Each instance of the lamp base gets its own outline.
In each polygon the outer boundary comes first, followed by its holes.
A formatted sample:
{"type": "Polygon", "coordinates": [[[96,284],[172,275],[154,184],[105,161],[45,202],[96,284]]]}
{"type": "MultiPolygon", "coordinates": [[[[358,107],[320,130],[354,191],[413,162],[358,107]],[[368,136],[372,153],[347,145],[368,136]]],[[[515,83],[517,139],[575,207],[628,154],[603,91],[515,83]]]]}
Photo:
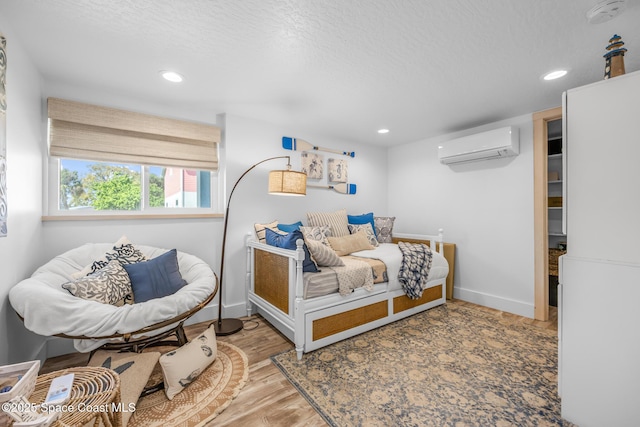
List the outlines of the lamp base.
{"type": "Polygon", "coordinates": [[[222,336],[231,335],[236,333],[243,329],[244,324],[243,324],[242,320],[233,318],[222,318],[224,319],[214,321],[214,329],[217,336],[222,336]]]}

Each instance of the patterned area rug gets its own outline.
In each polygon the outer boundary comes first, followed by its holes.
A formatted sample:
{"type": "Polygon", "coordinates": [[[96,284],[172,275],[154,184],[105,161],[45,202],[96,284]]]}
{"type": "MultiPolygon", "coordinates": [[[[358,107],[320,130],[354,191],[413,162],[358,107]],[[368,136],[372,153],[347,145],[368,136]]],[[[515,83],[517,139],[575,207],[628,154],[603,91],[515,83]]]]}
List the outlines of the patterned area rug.
{"type": "Polygon", "coordinates": [[[437,307],[411,317],[304,355],[302,361],[297,361],[294,350],[271,357],[273,361],[290,381],[331,426],[537,426],[572,425],[560,418],[560,402],[557,392],[557,336],[555,332],[511,321],[499,314],[472,307],[450,304],[437,307]]]}
{"type": "Polygon", "coordinates": [[[204,426],[226,408],[244,386],[248,378],[248,360],[243,351],[231,344],[217,341],[218,353],[216,361],[210,366],[192,383],[169,402],[163,390],[152,394],[139,400],[136,406],[136,410],[127,425],[129,427],[177,426],[188,427],[204,426]]]}

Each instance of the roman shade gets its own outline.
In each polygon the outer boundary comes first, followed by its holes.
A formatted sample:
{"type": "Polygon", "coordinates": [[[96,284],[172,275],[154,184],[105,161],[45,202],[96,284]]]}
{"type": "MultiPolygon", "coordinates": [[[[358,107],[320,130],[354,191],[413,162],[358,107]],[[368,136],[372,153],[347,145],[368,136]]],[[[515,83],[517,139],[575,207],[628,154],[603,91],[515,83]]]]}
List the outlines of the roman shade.
{"type": "Polygon", "coordinates": [[[217,147],[220,142],[220,129],[216,126],[167,118],[97,106],[55,98],[48,98],[49,136],[49,154],[52,156],[100,161],[175,167],[214,171],[218,169],[217,147]]]}

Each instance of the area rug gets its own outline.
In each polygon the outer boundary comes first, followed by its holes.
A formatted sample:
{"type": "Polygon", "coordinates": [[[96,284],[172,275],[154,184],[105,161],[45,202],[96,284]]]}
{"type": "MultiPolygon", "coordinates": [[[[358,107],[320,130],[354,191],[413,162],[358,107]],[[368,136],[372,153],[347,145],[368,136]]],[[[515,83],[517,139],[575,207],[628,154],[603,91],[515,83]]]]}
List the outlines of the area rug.
{"type": "Polygon", "coordinates": [[[216,361],[211,365],[193,382],[169,402],[163,390],[139,399],[133,414],[127,425],[129,427],[179,426],[184,427],[192,427],[205,426],[228,406],[244,386],[248,378],[248,360],[243,351],[231,344],[217,341],[218,353],[216,361]]]}
{"type": "Polygon", "coordinates": [[[557,392],[557,336],[555,332],[516,322],[497,312],[489,312],[478,308],[452,304],[438,307],[330,346],[305,354],[300,362],[293,350],[272,357],[273,361],[330,426],[534,426],[571,425],[560,418],[560,402],[557,392]]]}

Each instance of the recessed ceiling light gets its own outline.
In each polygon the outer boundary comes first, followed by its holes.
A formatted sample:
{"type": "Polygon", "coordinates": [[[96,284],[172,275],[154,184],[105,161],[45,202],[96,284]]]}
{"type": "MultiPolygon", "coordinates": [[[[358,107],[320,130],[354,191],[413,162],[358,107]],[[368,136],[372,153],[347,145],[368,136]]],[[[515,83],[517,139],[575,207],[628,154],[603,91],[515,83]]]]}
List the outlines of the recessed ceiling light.
{"type": "Polygon", "coordinates": [[[565,76],[568,72],[567,70],[556,70],[543,75],[542,79],[547,81],[551,80],[554,80],[565,76]]]}
{"type": "Polygon", "coordinates": [[[163,78],[171,82],[173,82],[178,83],[183,81],[183,76],[177,72],[164,70],[160,72],[163,78]]]}
{"type": "Polygon", "coordinates": [[[388,129],[382,128],[384,129],[379,129],[377,132],[380,134],[384,134],[389,133],[389,129],[388,129]]]}

